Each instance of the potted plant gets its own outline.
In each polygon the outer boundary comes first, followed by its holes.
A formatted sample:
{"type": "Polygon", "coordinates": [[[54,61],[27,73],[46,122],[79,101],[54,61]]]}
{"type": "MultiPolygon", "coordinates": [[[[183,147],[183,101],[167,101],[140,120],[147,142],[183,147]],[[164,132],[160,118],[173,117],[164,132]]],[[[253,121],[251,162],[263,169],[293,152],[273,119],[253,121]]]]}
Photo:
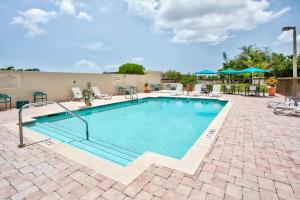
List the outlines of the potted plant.
{"type": "Polygon", "coordinates": [[[91,102],[91,94],[92,96],[91,87],[91,83],[89,82],[87,82],[87,88],[83,90],[82,95],[83,93],[83,96],[86,106],[90,106],[92,105],[91,102]]]}
{"type": "Polygon", "coordinates": [[[148,89],[148,85],[147,81],[144,85],[145,89],[144,90],[145,93],[150,93],[151,91],[152,90],[148,89]]]}
{"type": "Polygon", "coordinates": [[[189,91],[193,91],[193,86],[196,82],[197,78],[196,80],[196,76],[189,74],[185,75],[184,74],[181,78],[181,81],[180,81],[186,89],[186,91],[191,92],[189,91]]]}
{"type": "Polygon", "coordinates": [[[278,79],[277,81],[276,77],[270,77],[266,82],[266,83],[269,87],[268,90],[269,96],[275,96],[276,92],[276,84],[278,83],[278,79]]]}

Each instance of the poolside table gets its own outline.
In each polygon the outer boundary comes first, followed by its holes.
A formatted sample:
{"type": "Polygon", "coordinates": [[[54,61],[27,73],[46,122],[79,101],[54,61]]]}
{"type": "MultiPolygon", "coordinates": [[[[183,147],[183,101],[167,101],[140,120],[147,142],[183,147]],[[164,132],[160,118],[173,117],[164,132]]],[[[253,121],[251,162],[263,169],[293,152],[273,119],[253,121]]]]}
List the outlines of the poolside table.
{"type": "Polygon", "coordinates": [[[16,103],[16,108],[19,109],[23,106],[27,104],[29,104],[29,100],[25,100],[24,99],[20,100],[17,100],[16,103]]]}

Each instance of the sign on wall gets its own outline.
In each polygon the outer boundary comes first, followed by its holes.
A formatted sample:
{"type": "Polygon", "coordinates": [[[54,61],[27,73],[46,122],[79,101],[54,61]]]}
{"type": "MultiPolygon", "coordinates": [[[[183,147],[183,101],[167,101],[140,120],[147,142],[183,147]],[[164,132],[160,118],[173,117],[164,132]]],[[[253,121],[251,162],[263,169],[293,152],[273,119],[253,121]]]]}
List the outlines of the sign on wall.
{"type": "Polygon", "coordinates": [[[116,84],[121,82],[121,76],[112,76],[112,84],[115,85],[116,85],[116,84]]]}
{"type": "Polygon", "coordinates": [[[0,88],[5,89],[13,89],[20,88],[21,86],[21,79],[19,75],[11,74],[0,74],[0,88]]]}

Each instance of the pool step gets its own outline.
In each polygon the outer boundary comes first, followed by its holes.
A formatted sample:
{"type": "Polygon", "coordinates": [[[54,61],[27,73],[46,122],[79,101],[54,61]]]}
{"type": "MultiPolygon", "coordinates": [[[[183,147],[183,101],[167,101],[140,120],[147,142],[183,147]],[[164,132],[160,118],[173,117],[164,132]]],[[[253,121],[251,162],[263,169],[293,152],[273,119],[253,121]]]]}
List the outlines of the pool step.
{"type": "Polygon", "coordinates": [[[31,128],[48,136],[59,140],[63,142],[68,143],[81,149],[89,152],[101,157],[105,159],[119,164],[125,166],[140,156],[140,154],[118,146],[111,144],[95,138],[90,138],[90,141],[84,139],[78,136],[72,131],[63,127],[46,122],[47,123],[35,123],[35,126],[32,126],[31,128]]]}
{"type": "Polygon", "coordinates": [[[70,143],[71,142],[75,140],[67,136],[61,135],[63,134],[58,133],[55,131],[54,131],[48,127],[44,126],[40,124],[36,124],[35,126],[30,126],[30,128],[45,135],[50,136],[48,137],[54,138],[66,143],[70,143]]]}
{"type": "Polygon", "coordinates": [[[114,162],[123,166],[126,166],[134,160],[136,158],[126,157],[122,157],[125,155],[116,155],[109,152],[105,151],[100,148],[95,147],[91,145],[91,142],[86,141],[88,142],[73,141],[71,144],[81,149],[96,155],[107,160],[114,162]]]}
{"type": "MultiPolygon", "coordinates": [[[[120,152],[128,155],[135,158],[140,156],[141,154],[137,152],[130,150],[126,148],[115,145],[107,142],[98,138],[97,138],[90,136],[89,138],[89,142],[92,142],[92,144],[97,143],[95,144],[100,145],[104,148],[112,149],[114,151],[120,152]]],[[[59,125],[48,123],[46,123],[47,125],[62,131],[68,134],[75,136],[80,135],[84,135],[84,137],[79,137],[81,140],[86,138],[85,137],[85,133],[79,133],[61,126],[59,125]]],[[[83,140],[86,141],[88,140],[83,140]]]]}

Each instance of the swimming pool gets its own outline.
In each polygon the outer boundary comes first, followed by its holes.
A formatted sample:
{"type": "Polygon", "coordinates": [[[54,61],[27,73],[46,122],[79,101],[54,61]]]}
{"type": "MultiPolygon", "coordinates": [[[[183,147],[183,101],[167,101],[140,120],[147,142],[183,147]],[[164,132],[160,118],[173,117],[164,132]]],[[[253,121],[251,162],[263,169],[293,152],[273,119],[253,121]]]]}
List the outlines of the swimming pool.
{"type": "Polygon", "coordinates": [[[123,166],[127,166],[141,155],[148,151],[178,159],[182,158],[226,104],[228,102],[214,99],[181,98],[165,97],[150,97],[142,99],[111,104],[79,110],[75,113],[88,121],[90,137],[89,142],[85,138],[85,127],[82,122],[66,113],[62,113],[40,117],[37,117],[35,122],[30,124],[25,125],[25,127],[61,141],[105,159],[123,166]]]}

